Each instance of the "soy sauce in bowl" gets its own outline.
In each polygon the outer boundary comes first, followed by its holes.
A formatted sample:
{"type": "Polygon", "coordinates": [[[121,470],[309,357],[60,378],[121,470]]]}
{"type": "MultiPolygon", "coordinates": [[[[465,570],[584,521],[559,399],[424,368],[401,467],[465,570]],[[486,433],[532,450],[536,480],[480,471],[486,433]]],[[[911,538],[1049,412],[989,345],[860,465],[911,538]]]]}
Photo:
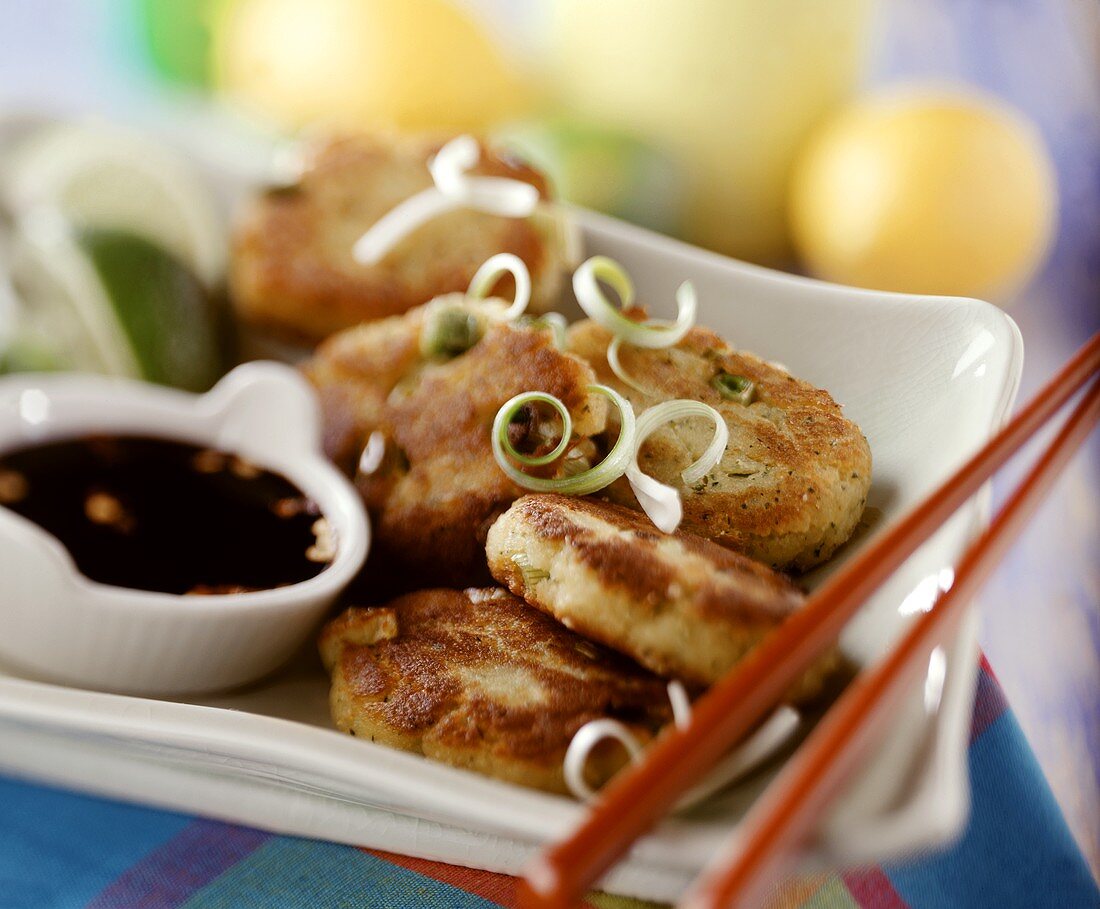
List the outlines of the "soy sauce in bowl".
{"type": "Polygon", "coordinates": [[[316,505],[286,478],[229,453],[168,439],[121,435],[95,436],[48,442],[0,454],[0,504],[27,518],[61,540],[83,575],[102,584],[172,594],[209,595],[271,589],[301,582],[318,575],[335,556],[328,526],[316,505]]]}

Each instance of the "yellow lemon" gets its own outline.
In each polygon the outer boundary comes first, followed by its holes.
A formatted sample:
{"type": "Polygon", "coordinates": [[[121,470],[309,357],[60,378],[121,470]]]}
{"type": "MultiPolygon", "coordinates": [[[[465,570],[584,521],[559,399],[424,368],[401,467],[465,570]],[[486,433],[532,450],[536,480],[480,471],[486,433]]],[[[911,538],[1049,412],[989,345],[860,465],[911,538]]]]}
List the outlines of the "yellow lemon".
{"type": "Polygon", "coordinates": [[[216,85],[248,107],[289,127],[318,122],[350,128],[461,129],[477,130],[523,111],[528,99],[524,80],[475,21],[448,0],[225,0],[215,12],[213,65],[216,85]]]}
{"type": "Polygon", "coordinates": [[[1039,265],[1050,243],[1057,210],[1056,183],[1052,162],[1036,130],[1023,118],[1000,104],[971,93],[905,93],[880,96],[847,108],[816,131],[802,151],[793,173],[789,204],[792,236],[804,263],[817,275],[842,283],[906,292],[1004,298],[1020,287],[1039,265]]]}

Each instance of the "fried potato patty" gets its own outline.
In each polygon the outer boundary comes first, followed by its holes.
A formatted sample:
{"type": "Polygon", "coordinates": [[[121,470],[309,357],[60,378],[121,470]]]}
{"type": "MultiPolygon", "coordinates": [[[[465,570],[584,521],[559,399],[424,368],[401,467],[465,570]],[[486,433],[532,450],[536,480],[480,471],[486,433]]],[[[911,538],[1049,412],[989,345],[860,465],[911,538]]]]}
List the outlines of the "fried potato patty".
{"type": "Polygon", "coordinates": [[[570,412],[577,437],[586,438],[605,429],[607,400],[588,392],[594,373],[581,359],[556,349],[551,330],[498,321],[490,314],[504,310],[502,301],[471,301],[462,295],[450,295],[402,316],[360,326],[334,336],[320,346],[304,370],[320,392],[327,454],[349,474],[355,474],[358,458],[372,432],[384,437],[386,454],[380,467],[370,473],[358,472],[355,480],[375,523],[375,557],[391,568],[398,565],[418,587],[428,582],[456,586],[486,582],[489,578],[483,546],[490,523],[523,493],[497,465],[491,449],[491,428],[498,409],[515,395],[536,389],[558,397],[570,412]],[[445,309],[465,312],[478,322],[481,337],[469,350],[443,362],[423,355],[419,340],[433,314],[445,309]]]}
{"type": "MultiPolygon", "coordinates": [[[[295,341],[315,341],[360,322],[399,314],[442,294],[465,290],[477,268],[493,254],[510,251],[524,260],[533,278],[532,311],[545,310],[557,302],[562,287],[564,243],[560,225],[541,215],[526,219],[504,218],[466,209],[446,213],[419,227],[375,265],[362,265],[351,256],[354,243],[371,225],[407,198],[433,184],[426,164],[443,143],[428,139],[357,135],[329,139],[314,146],[297,185],[265,191],[250,202],[238,222],[233,239],[229,289],[238,314],[247,322],[295,341]]],[[[484,146],[476,174],[514,178],[536,186],[545,199],[549,194],[544,176],[522,162],[484,146]]],[[[510,277],[499,286],[501,295],[511,294],[510,277]]]]}
{"type": "MultiPolygon", "coordinates": [[[[524,496],[493,524],[486,541],[491,574],[509,590],[577,632],[625,654],[656,673],[702,687],[716,682],[771,630],[803,605],[804,595],[786,577],[746,557],[690,533],[661,534],[640,512],[598,500],[549,494],[524,496]]],[[[814,698],[839,665],[839,657],[831,655],[807,673],[790,696],[797,701],[814,698]]]]}
{"type": "MultiPolygon", "coordinates": [[[[780,569],[804,571],[828,559],[852,534],[863,511],[871,479],[871,451],[858,425],[845,418],[831,395],[750,354],[735,351],[711,330],[696,327],[674,348],[653,351],[623,345],[619,359],[627,375],[645,389],[644,393],[623,383],[609,368],[605,354],[612,335],[590,319],[571,326],[568,347],[591,364],[599,379],[629,398],[637,411],[662,401],[684,398],[701,401],[719,410],[729,427],[729,443],[721,462],[699,483],[687,487],[679,474],[706,450],[714,432],[708,420],[696,418],[661,427],[641,448],[639,463],[644,472],[679,490],[683,503],[683,527],[780,569]],[[748,405],[724,396],[716,385],[724,375],[752,380],[756,391],[748,405]]],[[[638,508],[629,484],[622,479],[605,491],[610,500],[638,508]]]]}
{"type": "MultiPolygon", "coordinates": [[[[404,596],[381,608],[351,608],[324,627],[319,643],[322,659],[332,678],[330,705],[336,727],[351,734],[515,783],[556,792],[566,792],[561,764],[571,738],[584,723],[607,716],[621,721],[644,743],[672,718],[664,682],[624,658],[582,638],[500,588],[483,590],[427,590],[404,596]]],[[[599,786],[625,763],[625,755],[612,744],[595,750],[586,770],[591,785],[599,786]]]]}

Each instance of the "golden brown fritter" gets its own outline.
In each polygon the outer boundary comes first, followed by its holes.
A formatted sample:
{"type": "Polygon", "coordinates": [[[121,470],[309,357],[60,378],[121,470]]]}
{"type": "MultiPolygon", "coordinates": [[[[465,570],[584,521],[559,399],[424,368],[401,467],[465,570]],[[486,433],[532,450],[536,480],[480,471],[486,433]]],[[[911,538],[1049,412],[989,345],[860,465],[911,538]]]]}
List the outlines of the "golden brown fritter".
{"type": "MultiPolygon", "coordinates": [[[[481,590],[427,590],[401,597],[383,608],[351,608],[326,626],[319,641],[322,658],[332,677],[330,705],[336,727],[355,735],[519,784],[564,793],[562,763],[569,742],[581,725],[604,716],[621,720],[644,743],[672,718],[664,682],[621,657],[581,638],[500,588],[481,590]]],[[[615,745],[595,749],[587,769],[590,785],[599,786],[622,766],[626,756],[615,745]]]]}
{"type": "MultiPolygon", "coordinates": [[[[702,687],[716,682],[771,630],[803,605],[804,595],[784,576],[755,561],[689,533],[662,534],[638,511],[597,500],[548,494],[523,496],[495,522],[488,535],[487,552],[493,577],[531,605],[549,613],[572,630],[624,653],[654,672],[702,687]]],[[[839,664],[832,654],[807,673],[791,696],[800,701],[817,695],[839,664]]]]}
{"type": "Polygon", "coordinates": [[[351,474],[369,436],[377,430],[386,440],[386,455],[379,470],[355,478],[374,521],[376,558],[391,567],[399,566],[417,587],[430,582],[457,586],[488,581],[483,544],[489,526],[523,491],[502,472],[491,451],[491,428],[498,409],[514,395],[536,389],[560,398],[572,416],[576,437],[585,438],[605,429],[607,400],[587,392],[594,373],[581,359],[556,349],[551,331],[495,320],[489,314],[504,309],[500,301],[475,302],[454,294],[410,313],[342,332],[321,345],[304,370],[319,390],[324,421],[326,453],[351,474]],[[443,309],[462,310],[477,320],[484,334],[468,351],[443,362],[423,357],[418,340],[432,314],[443,309]]]}
{"type": "MultiPolygon", "coordinates": [[[[427,163],[444,142],[430,139],[357,135],[330,139],[313,146],[307,165],[297,185],[266,191],[251,201],[236,227],[231,258],[230,290],[237,311],[244,321],[292,340],[317,341],[337,331],[363,322],[401,313],[444,293],[465,291],[476,269],[495,253],[512,252],[525,261],[533,277],[532,311],[546,310],[557,302],[562,287],[564,246],[560,226],[541,214],[527,219],[504,218],[466,209],[441,215],[414,231],[376,265],[362,265],[351,256],[354,243],[371,225],[405,199],[432,185],[427,163]]],[[[518,179],[536,186],[544,198],[549,195],[544,177],[523,162],[483,146],[481,160],[472,173],[518,179]]],[[[497,291],[505,296],[511,293],[510,277],[497,291]]]]}
{"type": "MultiPolygon", "coordinates": [[[[696,418],[661,428],[643,445],[638,462],[643,471],[678,489],[683,501],[683,527],[780,569],[804,571],[828,559],[852,534],[864,509],[871,478],[871,453],[860,428],[844,417],[831,395],[750,354],[735,351],[711,330],[694,327],[676,347],[663,350],[645,350],[624,345],[619,358],[626,373],[649,393],[626,386],[609,368],[605,354],[612,335],[588,319],[570,327],[569,348],[590,363],[600,380],[628,397],[638,412],[658,402],[682,397],[701,401],[719,410],[729,427],[729,443],[721,462],[702,481],[690,487],[682,482],[679,473],[703,453],[713,436],[710,421],[696,418]],[[714,383],[720,375],[750,379],[756,391],[749,405],[724,397],[714,383]]],[[[604,492],[613,501],[637,508],[635,497],[624,479],[604,492]]]]}

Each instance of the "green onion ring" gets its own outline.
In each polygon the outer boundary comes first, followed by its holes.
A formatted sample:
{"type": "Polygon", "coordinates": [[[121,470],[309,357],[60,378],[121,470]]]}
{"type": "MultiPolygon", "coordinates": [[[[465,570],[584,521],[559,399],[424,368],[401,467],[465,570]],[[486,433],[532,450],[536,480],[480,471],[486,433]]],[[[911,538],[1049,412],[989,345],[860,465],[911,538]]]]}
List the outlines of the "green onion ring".
{"type": "Polygon", "coordinates": [[[637,460],[642,444],[661,424],[673,420],[694,416],[709,416],[715,423],[714,437],[703,455],[680,474],[685,483],[692,484],[704,477],[721,459],[728,442],[728,426],[716,410],[700,402],[685,400],[673,400],[648,408],[637,418],[634,455],[625,474],[639,504],[656,527],[667,534],[676,530],[682,519],[682,501],[676,489],[649,476],[642,471],[637,460]]]}
{"type": "Polygon", "coordinates": [[[540,324],[548,326],[552,332],[555,348],[559,350],[566,350],[568,341],[567,334],[567,328],[568,324],[565,318],[562,314],[555,312],[549,312],[535,320],[534,327],[539,327],[540,324]]]}
{"type": "Polygon", "coordinates": [[[698,308],[697,297],[692,282],[682,282],[676,293],[678,311],[676,320],[672,324],[657,320],[639,323],[627,318],[621,311],[633,305],[635,294],[631,279],[621,265],[606,256],[596,256],[586,260],[573,274],[573,287],[578,302],[587,315],[624,342],[647,349],[658,349],[675,345],[684,337],[694,324],[698,308]],[[599,285],[600,280],[610,285],[619,297],[622,307],[616,307],[605,295],[599,285]]]}
{"type": "Polygon", "coordinates": [[[353,245],[352,255],[360,264],[371,265],[380,261],[396,244],[423,224],[449,211],[466,208],[501,217],[526,218],[533,214],[539,204],[540,195],[536,187],[524,181],[510,178],[473,176],[468,173],[480,159],[480,147],[473,137],[464,134],[453,139],[441,148],[427,165],[434,184],[399,203],[375,222],[353,245]]]}
{"type": "Polygon", "coordinates": [[[620,360],[620,351],[623,340],[620,336],[615,336],[609,344],[606,353],[606,358],[611,371],[627,386],[642,394],[651,395],[653,391],[638,383],[627,373],[620,360]]]}
{"type": "MultiPolygon", "coordinates": [[[[601,385],[589,385],[587,391],[607,396],[618,410],[620,419],[620,434],[608,455],[599,464],[573,477],[547,478],[529,476],[512,464],[508,454],[507,428],[511,419],[521,406],[533,400],[553,400],[564,409],[564,405],[552,396],[537,392],[528,392],[516,396],[504,404],[498,412],[492,428],[491,439],[494,456],[504,473],[518,485],[535,491],[579,495],[589,494],[605,487],[623,475],[635,454],[634,442],[636,422],[633,409],[629,402],[611,388],[601,385]]],[[[567,431],[562,435],[567,445],[571,435],[567,431]]]]}
{"type": "Polygon", "coordinates": [[[532,288],[530,273],[522,259],[512,253],[500,253],[491,257],[480,266],[471,281],[466,295],[478,299],[484,299],[499,278],[505,273],[509,273],[513,276],[515,284],[515,295],[513,304],[498,317],[504,321],[513,321],[524,313],[530,301],[532,288]]]}
{"type": "Polygon", "coordinates": [[[697,482],[719,463],[728,444],[729,432],[725,420],[717,410],[701,402],[684,399],[661,402],[645,410],[637,419],[635,441],[635,451],[632,466],[637,467],[637,455],[646,439],[663,423],[690,417],[706,417],[714,421],[715,431],[711,443],[700,457],[680,473],[686,485],[697,482]]]}
{"type": "Polygon", "coordinates": [[[496,440],[498,423],[502,428],[500,438],[501,446],[506,456],[526,466],[541,466],[551,463],[566,452],[569,446],[572,434],[572,419],[566,407],[557,397],[541,392],[527,392],[514,397],[501,408],[494,422],[494,441],[496,440]],[[549,453],[539,456],[530,456],[522,454],[515,449],[508,438],[508,428],[516,414],[525,406],[534,403],[544,403],[550,405],[558,414],[562,421],[562,437],[556,447],[549,453]]]}

